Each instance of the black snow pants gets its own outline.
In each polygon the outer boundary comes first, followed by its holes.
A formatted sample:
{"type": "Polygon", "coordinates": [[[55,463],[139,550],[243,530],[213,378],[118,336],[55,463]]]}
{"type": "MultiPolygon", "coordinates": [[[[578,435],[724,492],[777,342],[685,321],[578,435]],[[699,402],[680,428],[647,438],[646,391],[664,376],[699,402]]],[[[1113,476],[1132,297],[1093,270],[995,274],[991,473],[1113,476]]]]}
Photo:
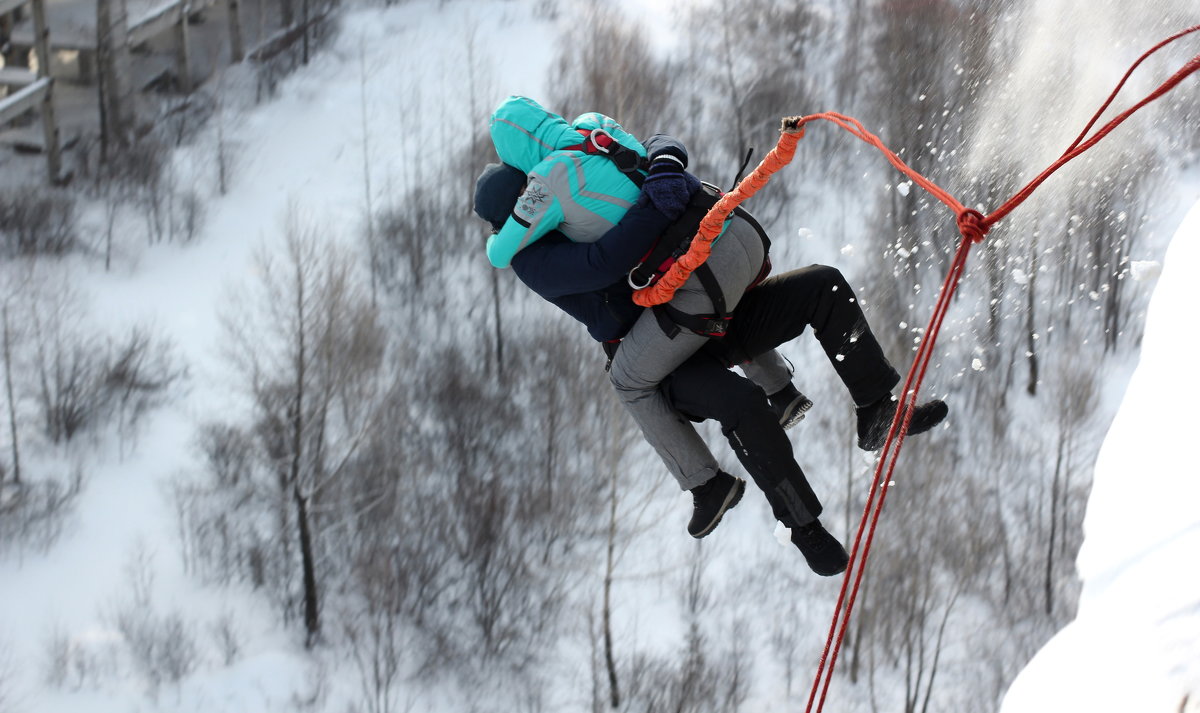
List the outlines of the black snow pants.
{"type": "Polygon", "coordinates": [[[766,497],[776,518],[787,527],[806,524],[819,516],[823,508],[793,454],[791,444],[769,405],[761,387],[728,369],[800,336],[809,325],[857,406],[868,405],[889,394],[901,379],[871,332],[854,293],[838,269],[817,264],[773,277],[746,292],[737,306],[729,330],[723,338],[714,339],[667,378],[661,387],[677,411],[690,417],[717,420],[742,464],[766,497]]]}

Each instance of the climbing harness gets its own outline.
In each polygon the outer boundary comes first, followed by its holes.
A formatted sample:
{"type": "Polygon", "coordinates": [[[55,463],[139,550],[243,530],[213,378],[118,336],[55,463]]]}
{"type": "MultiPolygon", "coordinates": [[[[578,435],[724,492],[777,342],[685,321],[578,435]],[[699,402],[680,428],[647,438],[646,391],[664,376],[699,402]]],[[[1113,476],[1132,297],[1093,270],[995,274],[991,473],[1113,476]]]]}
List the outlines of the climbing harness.
{"type": "Polygon", "coordinates": [[[572,145],[558,150],[578,151],[591,155],[602,155],[610,159],[621,172],[640,189],[646,177],[640,172],[646,169],[646,159],[633,150],[620,143],[608,132],[600,127],[594,129],[576,129],[584,140],[579,144],[572,145]]]}
{"type": "MultiPolygon", "coordinates": [[[[635,291],[654,285],[689,249],[696,227],[722,195],[720,190],[710,184],[703,184],[702,189],[693,194],[682,216],[671,225],[642,259],[627,275],[627,283],[635,291]]],[[[725,298],[718,280],[706,263],[693,269],[713,306],[714,313],[695,315],[668,304],[654,305],[653,311],[660,326],[668,337],[673,338],[684,330],[703,336],[716,338],[726,335],[732,315],[728,312],[725,298]]],[[[577,129],[584,141],[561,149],[606,157],[640,189],[646,177],[641,173],[647,161],[632,150],[616,141],[606,130],[598,129],[577,129]]],[[[755,229],[763,243],[764,264],[748,288],[754,286],[768,275],[771,267],[769,257],[770,239],[759,223],[745,209],[735,208],[732,212],[745,220],[755,229]]],[[[610,363],[612,355],[606,347],[610,363]]]]}
{"type": "MultiPolygon", "coordinates": [[[[668,228],[638,265],[631,270],[626,281],[635,291],[655,284],[689,248],[693,236],[701,220],[719,199],[722,194],[714,185],[703,184],[701,190],[694,193],[685,212],[668,228]]],[[[727,333],[732,316],[728,311],[724,295],[714,274],[706,263],[697,267],[694,272],[713,305],[713,313],[697,315],[680,310],[669,303],[655,305],[652,309],[660,326],[668,337],[672,339],[683,330],[705,337],[722,337],[727,333]]],[[[770,273],[771,265],[769,256],[770,240],[764,229],[748,212],[738,208],[733,212],[754,228],[762,242],[764,259],[760,270],[746,289],[754,287],[770,273]]]]}

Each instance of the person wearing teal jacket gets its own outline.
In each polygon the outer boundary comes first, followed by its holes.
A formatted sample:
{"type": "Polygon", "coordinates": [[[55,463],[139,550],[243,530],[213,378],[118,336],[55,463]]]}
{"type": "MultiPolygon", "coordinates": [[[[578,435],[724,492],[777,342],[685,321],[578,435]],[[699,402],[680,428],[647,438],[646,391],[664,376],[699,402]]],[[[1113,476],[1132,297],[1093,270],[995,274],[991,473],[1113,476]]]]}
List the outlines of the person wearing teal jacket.
{"type": "Polygon", "coordinates": [[[640,191],[637,185],[606,156],[565,150],[584,142],[579,130],[602,129],[620,144],[645,159],[646,153],[644,146],[612,119],[599,113],[584,114],[569,124],[561,117],[546,110],[530,98],[508,97],[492,115],[490,128],[492,138],[501,161],[525,172],[528,176],[527,186],[511,216],[502,229],[487,241],[487,256],[496,268],[508,267],[513,256],[525,246],[555,229],[577,242],[594,242],[618,221],[637,199],[640,191]]]}

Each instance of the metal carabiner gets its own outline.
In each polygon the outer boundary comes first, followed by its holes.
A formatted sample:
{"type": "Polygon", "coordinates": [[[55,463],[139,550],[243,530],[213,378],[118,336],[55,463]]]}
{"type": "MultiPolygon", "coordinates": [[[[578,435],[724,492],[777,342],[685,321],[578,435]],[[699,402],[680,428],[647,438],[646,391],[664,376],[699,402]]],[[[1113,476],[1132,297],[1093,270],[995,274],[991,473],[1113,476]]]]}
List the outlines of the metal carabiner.
{"type": "Polygon", "coordinates": [[[615,143],[615,139],[608,132],[601,128],[597,128],[591,130],[588,136],[588,141],[600,154],[608,155],[610,152],[608,148],[600,145],[597,141],[597,136],[600,135],[607,137],[610,143],[615,143]]]}
{"type": "Polygon", "coordinates": [[[647,279],[645,283],[639,286],[634,281],[634,273],[640,265],[629,271],[627,275],[627,284],[635,290],[639,290],[647,288],[654,282],[654,278],[653,274],[649,277],[647,279]]]}

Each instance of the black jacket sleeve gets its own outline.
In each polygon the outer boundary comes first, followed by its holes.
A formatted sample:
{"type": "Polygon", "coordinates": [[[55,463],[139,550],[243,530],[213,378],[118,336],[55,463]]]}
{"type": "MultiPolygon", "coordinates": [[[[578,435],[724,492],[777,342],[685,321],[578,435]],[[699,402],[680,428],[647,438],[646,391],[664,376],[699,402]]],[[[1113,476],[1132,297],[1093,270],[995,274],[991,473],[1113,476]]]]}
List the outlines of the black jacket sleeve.
{"type": "Polygon", "coordinates": [[[670,219],[647,201],[639,201],[618,223],[595,243],[574,243],[556,231],[527,246],[513,257],[511,266],[522,282],[546,299],[603,289],[622,279],[654,245],[657,239],[671,223],[670,219]]]}

